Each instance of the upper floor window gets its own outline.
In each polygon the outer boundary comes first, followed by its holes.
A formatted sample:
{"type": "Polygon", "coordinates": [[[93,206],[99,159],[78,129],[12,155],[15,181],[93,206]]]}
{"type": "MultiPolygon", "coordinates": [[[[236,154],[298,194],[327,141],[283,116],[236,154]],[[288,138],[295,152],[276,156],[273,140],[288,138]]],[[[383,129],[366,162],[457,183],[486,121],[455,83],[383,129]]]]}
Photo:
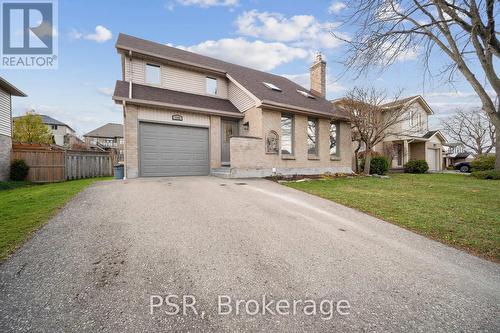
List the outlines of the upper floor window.
{"type": "Polygon", "coordinates": [[[308,154],[311,155],[318,155],[318,144],[317,140],[318,132],[318,120],[316,119],[310,118],[308,119],[307,132],[307,136],[308,154]]]}
{"type": "Polygon", "coordinates": [[[217,79],[210,77],[206,77],[206,90],[207,94],[210,94],[217,95],[218,91],[217,86],[217,79]]]}
{"type": "Polygon", "coordinates": [[[409,111],[409,118],[410,126],[414,126],[414,111],[409,111]]]}
{"type": "Polygon", "coordinates": [[[284,155],[293,155],[293,136],[294,126],[293,115],[283,114],[281,117],[281,153],[284,155]]]}
{"type": "Polygon", "coordinates": [[[160,85],[161,83],[161,66],[157,65],[150,64],[146,64],[146,70],[145,75],[146,83],[149,84],[156,85],[160,85]]]}
{"type": "Polygon", "coordinates": [[[330,125],[330,155],[334,157],[340,156],[339,155],[339,150],[338,146],[339,142],[338,137],[339,139],[339,132],[338,123],[332,122],[330,125]]]}
{"type": "Polygon", "coordinates": [[[51,129],[53,130],[57,130],[58,129],[58,125],[51,125],[51,129]]]}

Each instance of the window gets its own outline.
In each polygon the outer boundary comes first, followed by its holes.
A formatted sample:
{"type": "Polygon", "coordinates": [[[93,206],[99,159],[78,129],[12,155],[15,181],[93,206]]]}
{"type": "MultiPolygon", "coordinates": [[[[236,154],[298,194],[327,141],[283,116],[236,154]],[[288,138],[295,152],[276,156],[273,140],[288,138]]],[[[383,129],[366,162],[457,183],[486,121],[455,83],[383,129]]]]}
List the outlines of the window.
{"type": "Polygon", "coordinates": [[[307,132],[307,136],[308,154],[311,155],[318,155],[318,145],[317,141],[318,127],[318,123],[317,119],[310,119],[312,118],[308,119],[307,132]]]}
{"type": "Polygon", "coordinates": [[[149,84],[156,85],[160,85],[161,83],[161,67],[157,65],[150,64],[146,64],[146,83],[149,84]]]}
{"type": "Polygon", "coordinates": [[[419,127],[423,127],[422,116],[422,115],[420,112],[417,116],[418,121],[418,125],[419,127]]]}
{"type": "Polygon", "coordinates": [[[123,138],[119,138],[118,141],[118,142],[121,146],[122,144],[123,146],[124,140],[123,138]]]}
{"type": "Polygon", "coordinates": [[[58,128],[58,126],[56,125],[51,125],[51,129],[53,130],[57,130],[58,128]]]}
{"type": "Polygon", "coordinates": [[[268,88],[275,91],[281,92],[282,90],[278,87],[275,85],[271,83],[265,82],[262,83],[268,88]]]}
{"type": "Polygon", "coordinates": [[[411,111],[409,113],[410,120],[409,118],[410,124],[410,126],[414,126],[414,113],[415,112],[411,111]]]}
{"type": "Polygon", "coordinates": [[[217,79],[209,77],[206,77],[206,90],[207,94],[210,94],[217,95],[218,90],[217,89],[217,79]]]}
{"type": "Polygon", "coordinates": [[[330,156],[334,157],[338,157],[339,155],[339,146],[338,148],[339,142],[339,133],[338,124],[334,122],[333,121],[330,125],[330,156]]]}
{"type": "Polygon", "coordinates": [[[305,97],[313,99],[317,98],[316,97],[309,93],[305,91],[299,90],[296,91],[305,97]]]}
{"type": "Polygon", "coordinates": [[[111,147],[114,146],[114,139],[106,138],[105,141],[105,146],[111,147]]]}
{"type": "Polygon", "coordinates": [[[285,114],[281,116],[281,153],[284,155],[293,155],[293,135],[294,125],[293,116],[285,114]]]}

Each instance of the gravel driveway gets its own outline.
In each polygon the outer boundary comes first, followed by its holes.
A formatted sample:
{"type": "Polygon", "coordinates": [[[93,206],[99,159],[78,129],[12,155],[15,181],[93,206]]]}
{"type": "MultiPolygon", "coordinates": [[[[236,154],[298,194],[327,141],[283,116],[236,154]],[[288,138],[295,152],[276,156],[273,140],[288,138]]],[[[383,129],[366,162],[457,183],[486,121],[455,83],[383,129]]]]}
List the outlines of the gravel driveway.
{"type": "Polygon", "coordinates": [[[307,331],[417,331],[428,332],[451,331],[500,331],[500,265],[477,258],[340,205],[263,180],[229,180],[207,177],[187,177],[104,182],[90,187],[75,198],[30,241],[0,267],[0,331],[91,332],[192,331],[266,331],[300,332],[307,331]],[[290,311],[275,312],[280,299],[283,305],[297,303],[295,315],[290,311]],[[261,304],[270,301],[272,314],[261,304]],[[166,301],[179,305],[180,312],[172,316],[176,308],[166,301]],[[218,304],[226,315],[218,315],[218,304]],[[181,314],[185,304],[186,315],[181,314]]]}

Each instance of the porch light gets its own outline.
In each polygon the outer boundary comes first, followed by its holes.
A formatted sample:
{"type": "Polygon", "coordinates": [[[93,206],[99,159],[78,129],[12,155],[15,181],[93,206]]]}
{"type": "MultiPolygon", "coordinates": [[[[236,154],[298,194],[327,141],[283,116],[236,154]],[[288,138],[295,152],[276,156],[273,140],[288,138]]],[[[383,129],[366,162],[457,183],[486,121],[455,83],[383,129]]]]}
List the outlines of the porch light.
{"type": "Polygon", "coordinates": [[[243,129],[247,131],[249,130],[249,122],[245,122],[243,125],[243,129]]]}

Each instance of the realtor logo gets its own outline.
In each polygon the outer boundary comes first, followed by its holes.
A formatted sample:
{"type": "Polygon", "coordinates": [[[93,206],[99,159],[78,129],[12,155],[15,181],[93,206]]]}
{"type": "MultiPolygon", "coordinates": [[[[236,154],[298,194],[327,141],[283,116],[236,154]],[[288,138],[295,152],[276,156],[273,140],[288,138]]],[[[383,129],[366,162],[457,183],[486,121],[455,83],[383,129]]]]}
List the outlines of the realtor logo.
{"type": "Polygon", "coordinates": [[[1,53],[1,63],[0,68],[5,69],[14,68],[33,69],[37,68],[52,69],[57,68],[57,13],[56,9],[57,3],[51,0],[39,1],[36,0],[26,1],[5,0],[1,2],[1,16],[2,20],[1,29],[2,44],[1,53]]]}

